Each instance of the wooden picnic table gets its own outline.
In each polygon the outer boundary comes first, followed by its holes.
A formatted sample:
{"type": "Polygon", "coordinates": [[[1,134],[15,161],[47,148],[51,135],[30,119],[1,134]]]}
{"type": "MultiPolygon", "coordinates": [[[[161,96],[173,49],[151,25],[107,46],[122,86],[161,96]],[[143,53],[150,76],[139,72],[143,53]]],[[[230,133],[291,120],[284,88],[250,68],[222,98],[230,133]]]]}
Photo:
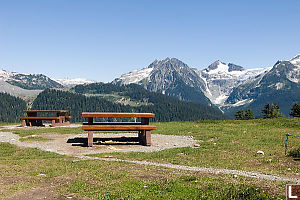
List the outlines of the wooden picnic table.
{"type": "Polygon", "coordinates": [[[93,131],[138,131],[138,137],[139,141],[142,145],[149,146],[151,145],[151,130],[155,130],[156,126],[149,125],[150,118],[154,118],[156,114],[150,113],[121,113],[101,112],[83,112],[81,117],[85,117],[88,118],[88,122],[84,122],[82,128],[83,130],[88,131],[88,146],[92,146],[93,144],[93,131]],[[105,117],[110,118],[141,118],[141,122],[95,122],[94,119],[98,117],[102,117],[101,118],[105,117]]]}
{"type": "Polygon", "coordinates": [[[22,126],[43,126],[42,120],[51,120],[52,122],[51,126],[63,126],[70,125],[70,122],[71,116],[66,116],[66,113],[70,111],[66,110],[22,110],[28,115],[25,117],[20,117],[20,118],[22,121],[22,126]],[[38,116],[38,113],[56,113],[56,116],[38,116]]]}

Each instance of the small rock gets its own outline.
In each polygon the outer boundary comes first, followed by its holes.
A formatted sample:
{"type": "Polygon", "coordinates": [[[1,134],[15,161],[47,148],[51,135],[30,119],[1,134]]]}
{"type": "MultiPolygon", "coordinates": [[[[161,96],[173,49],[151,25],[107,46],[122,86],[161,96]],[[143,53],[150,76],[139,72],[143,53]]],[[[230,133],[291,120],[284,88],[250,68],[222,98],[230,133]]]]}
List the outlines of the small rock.
{"type": "Polygon", "coordinates": [[[291,168],[286,169],[289,171],[291,171],[291,168]]]}
{"type": "Polygon", "coordinates": [[[234,177],[235,178],[239,177],[235,174],[234,177]]]}
{"type": "Polygon", "coordinates": [[[216,143],[212,143],[215,145],[216,145],[216,143]]]}
{"type": "Polygon", "coordinates": [[[256,154],[260,154],[264,155],[264,152],[260,150],[256,152],[258,153],[256,154]]]}
{"type": "Polygon", "coordinates": [[[44,174],[39,174],[36,176],[47,176],[44,174]]]}
{"type": "Polygon", "coordinates": [[[144,186],[142,187],[147,188],[149,186],[144,186]]]}
{"type": "Polygon", "coordinates": [[[184,155],[184,153],[179,153],[176,155],[184,155]]]}
{"type": "Polygon", "coordinates": [[[200,144],[194,144],[194,147],[200,147],[200,144]]]}
{"type": "Polygon", "coordinates": [[[72,163],[74,163],[79,161],[81,160],[73,160],[72,163]]]}

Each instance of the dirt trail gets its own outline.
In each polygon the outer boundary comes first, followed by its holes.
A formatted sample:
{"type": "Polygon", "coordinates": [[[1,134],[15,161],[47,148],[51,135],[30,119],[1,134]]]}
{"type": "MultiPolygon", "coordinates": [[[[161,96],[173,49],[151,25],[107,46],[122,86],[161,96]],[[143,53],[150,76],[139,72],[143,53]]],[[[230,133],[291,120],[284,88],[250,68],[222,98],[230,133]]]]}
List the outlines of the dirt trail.
{"type": "MultiPolygon", "coordinates": [[[[38,141],[22,142],[19,141],[20,137],[17,135],[10,132],[0,132],[0,142],[7,142],[22,147],[37,148],[46,151],[53,152],[64,155],[73,156],[83,160],[94,159],[106,161],[123,162],[133,163],[141,165],[148,165],[183,170],[194,171],[215,174],[229,174],[241,176],[276,181],[287,181],[296,183],[300,183],[300,178],[279,177],[279,176],[268,175],[256,172],[249,172],[241,170],[220,169],[214,168],[193,167],[180,165],[158,163],[145,161],[125,160],[114,158],[102,158],[86,156],[86,154],[90,154],[110,152],[119,152],[134,151],[147,152],[158,151],[169,148],[182,147],[188,146],[192,147],[198,142],[191,137],[183,136],[166,135],[152,134],[152,146],[148,147],[134,144],[126,144],[112,145],[113,143],[99,145],[95,145],[92,147],[85,147],[79,146],[76,142],[72,141],[75,137],[79,141],[86,139],[87,135],[85,134],[74,135],[48,134],[41,136],[55,139],[48,142],[36,142],[38,141]],[[70,143],[65,142],[71,140],[70,143]]],[[[130,133],[123,133],[121,134],[95,134],[95,138],[100,137],[100,138],[123,137],[121,136],[130,137],[136,137],[136,134],[130,133]]]]}

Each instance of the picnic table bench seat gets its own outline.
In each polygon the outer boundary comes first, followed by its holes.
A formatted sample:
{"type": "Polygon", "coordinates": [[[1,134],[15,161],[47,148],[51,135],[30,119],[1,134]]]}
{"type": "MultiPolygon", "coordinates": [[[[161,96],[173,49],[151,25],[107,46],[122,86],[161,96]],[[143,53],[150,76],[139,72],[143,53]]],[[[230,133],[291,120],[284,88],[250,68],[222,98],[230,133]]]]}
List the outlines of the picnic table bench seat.
{"type": "Polygon", "coordinates": [[[145,125],[83,125],[82,128],[83,130],[88,131],[141,131],[146,130],[150,131],[151,130],[155,130],[156,128],[155,126],[145,125]]]}
{"type": "Polygon", "coordinates": [[[86,117],[88,118],[88,122],[84,122],[81,130],[88,131],[88,146],[92,146],[93,144],[93,131],[138,131],[138,138],[141,144],[146,146],[150,146],[151,144],[151,130],[155,130],[157,126],[149,125],[149,118],[156,116],[152,113],[98,113],[84,112],[83,114],[82,112],[82,117],[86,117]],[[141,122],[94,122],[93,118],[95,118],[96,117],[116,117],[114,118],[124,117],[128,118],[129,117],[139,117],[141,118],[141,122]]]}

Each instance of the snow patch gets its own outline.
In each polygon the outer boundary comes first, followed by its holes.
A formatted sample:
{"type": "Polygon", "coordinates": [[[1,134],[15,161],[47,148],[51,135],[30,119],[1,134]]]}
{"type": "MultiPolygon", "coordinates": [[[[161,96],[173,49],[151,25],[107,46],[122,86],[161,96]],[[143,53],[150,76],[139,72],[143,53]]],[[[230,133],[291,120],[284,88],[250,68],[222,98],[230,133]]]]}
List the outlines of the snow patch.
{"type": "Polygon", "coordinates": [[[231,104],[232,107],[235,107],[244,105],[248,103],[250,103],[254,100],[252,99],[243,99],[245,100],[241,100],[235,103],[236,104],[231,104]]]}
{"type": "Polygon", "coordinates": [[[275,84],[276,88],[276,90],[279,90],[283,88],[284,87],[284,83],[281,83],[279,82],[275,84]]]}
{"type": "Polygon", "coordinates": [[[298,67],[300,67],[300,54],[297,55],[293,58],[290,60],[289,61],[289,62],[298,67]]]}
{"type": "Polygon", "coordinates": [[[216,104],[223,104],[229,96],[224,94],[221,95],[215,99],[214,99],[213,103],[216,104]]]}
{"type": "Polygon", "coordinates": [[[137,83],[142,80],[150,76],[151,71],[152,73],[153,68],[145,68],[141,70],[135,70],[132,72],[125,74],[124,74],[118,79],[122,80],[122,83],[125,84],[137,83]]]}
{"type": "Polygon", "coordinates": [[[65,86],[77,85],[86,84],[95,83],[95,81],[90,80],[82,78],[78,78],[70,79],[66,78],[68,79],[51,79],[65,86]]]}
{"type": "Polygon", "coordinates": [[[217,61],[217,68],[209,71],[208,70],[207,74],[216,74],[224,72],[228,72],[229,66],[225,64],[221,63],[223,62],[217,61]]]}
{"type": "Polygon", "coordinates": [[[6,71],[7,70],[0,70],[0,80],[7,81],[10,77],[14,75],[14,73],[6,71]]]}

